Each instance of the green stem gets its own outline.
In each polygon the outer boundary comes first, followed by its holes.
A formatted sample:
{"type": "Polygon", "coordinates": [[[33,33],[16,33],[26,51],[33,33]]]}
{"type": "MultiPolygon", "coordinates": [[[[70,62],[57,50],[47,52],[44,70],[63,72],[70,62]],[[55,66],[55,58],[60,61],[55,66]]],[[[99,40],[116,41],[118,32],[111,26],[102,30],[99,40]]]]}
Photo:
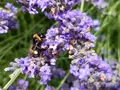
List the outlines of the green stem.
{"type": "MultiPolygon", "coordinates": [[[[118,30],[118,61],[120,61],[120,40],[119,42],[120,38],[120,30],[118,30]]],[[[118,20],[120,20],[120,16],[119,14],[118,20]]],[[[118,22],[119,24],[120,22],[120,21],[118,22]]],[[[120,27],[119,26],[119,28],[120,28],[120,27]]]]}
{"type": "Polygon", "coordinates": [[[60,83],[56,90],[59,90],[62,86],[66,80],[70,73],[69,70],[66,75],[60,83]]]}
{"type": "Polygon", "coordinates": [[[84,0],[82,0],[81,3],[80,11],[83,12],[84,4],[84,0]]]}
{"type": "Polygon", "coordinates": [[[40,90],[44,90],[44,86],[42,86],[40,90]]]}
{"type": "Polygon", "coordinates": [[[10,81],[3,87],[3,90],[7,90],[12,84],[20,74],[22,72],[20,71],[22,70],[18,69],[15,75],[14,74],[14,78],[13,76],[10,81]]]}
{"type": "Polygon", "coordinates": [[[40,86],[39,83],[36,88],[36,90],[39,90],[40,86]]]}

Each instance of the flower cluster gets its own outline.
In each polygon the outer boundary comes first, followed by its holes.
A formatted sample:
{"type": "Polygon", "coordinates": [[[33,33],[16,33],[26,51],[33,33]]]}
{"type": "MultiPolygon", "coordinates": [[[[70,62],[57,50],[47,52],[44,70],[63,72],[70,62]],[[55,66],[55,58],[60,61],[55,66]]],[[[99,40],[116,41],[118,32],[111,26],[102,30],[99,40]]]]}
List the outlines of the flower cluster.
{"type": "Polygon", "coordinates": [[[49,12],[50,10],[52,15],[56,13],[59,13],[66,10],[67,8],[67,10],[71,8],[71,5],[74,5],[76,3],[81,2],[81,0],[57,0],[59,1],[55,0],[42,0],[44,1],[38,0],[27,0],[23,1],[19,0],[16,0],[16,2],[21,4],[22,8],[22,9],[26,10],[30,13],[33,14],[37,14],[38,13],[37,8],[40,8],[42,12],[48,10],[49,12]]]}
{"type": "MultiPolygon", "coordinates": [[[[84,70],[81,69],[80,71],[84,71],[81,74],[84,76],[81,81],[80,79],[79,79],[75,76],[71,74],[69,74],[69,75],[65,82],[62,86],[60,90],[119,90],[120,88],[120,72],[119,74],[120,63],[116,62],[112,61],[114,62],[109,62],[105,61],[107,62],[103,62],[109,64],[111,67],[110,66],[111,70],[112,74],[113,74],[110,80],[109,76],[105,76],[105,74],[103,74],[103,72],[92,71],[92,72],[88,79],[85,79],[88,77],[89,69],[88,67],[87,70],[86,69],[84,70]]],[[[45,89],[46,90],[56,90],[56,88],[52,86],[47,85],[45,89]]],[[[87,68],[88,66],[88,65],[86,66],[87,68]]],[[[106,68],[106,67],[107,66],[103,67],[106,68]]],[[[61,72],[63,72],[62,70],[61,72]]],[[[76,73],[75,71],[74,73],[76,73]]]]}
{"type": "MultiPolygon", "coordinates": [[[[86,41],[94,42],[96,39],[96,37],[90,33],[90,29],[95,26],[97,25],[94,24],[94,20],[93,20],[88,16],[84,13],[79,12],[81,11],[75,10],[71,10],[73,11],[68,11],[63,14],[59,15],[55,15],[55,20],[58,21],[58,27],[56,26],[53,27],[48,30],[46,34],[46,39],[42,45],[43,49],[44,48],[48,47],[48,49],[51,49],[52,54],[53,54],[57,55],[56,54],[62,51],[68,50],[69,51],[77,42],[78,41],[83,40],[83,42],[86,41]]],[[[91,47],[94,47],[93,43],[92,45],[91,43],[91,47]]]]}
{"type": "Polygon", "coordinates": [[[5,6],[6,9],[2,8],[0,8],[0,34],[7,33],[9,29],[16,29],[18,27],[18,23],[15,21],[17,12],[17,8],[12,5],[13,4],[7,3],[5,6]]]}
{"type": "Polygon", "coordinates": [[[71,51],[75,52],[77,52],[72,55],[70,55],[70,58],[73,59],[71,63],[71,73],[77,77],[81,80],[88,80],[91,75],[91,74],[96,73],[97,75],[97,72],[100,77],[100,78],[104,79],[102,78],[103,76],[105,80],[106,77],[106,79],[110,79],[111,81],[112,75],[113,73],[109,64],[101,59],[93,50],[88,50],[88,48],[86,49],[87,48],[80,49],[80,45],[78,45],[71,51]]]}
{"type": "Polygon", "coordinates": [[[106,74],[103,74],[103,73],[102,69],[107,67],[104,63],[105,63],[107,62],[102,63],[105,65],[104,68],[102,64],[101,68],[102,66],[103,68],[99,71],[101,72],[96,72],[97,70],[93,72],[87,81],[83,81],[84,84],[82,84],[80,85],[80,81],[77,81],[79,84],[78,83],[79,87],[76,86],[75,85],[74,83],[74,88],[76,88],[77,87],[78,89],[82,87],[83,88],[86,90],[86,89],[90,88],[94,90],[98,89],[99,90],[103,89],[106,90],[118,90],[120,87],[120,80],[119,82],[120,78],[119,73],[120,75],[119,71],[120,63],[116,62],[111,62],[113,63],[108,62],[107,64],[108,64],[112,67],[109,67],[107,71],[106,70],[106,74]],[[108,74],[108,70],[109,70],[111,69],[112,74],[111,76],[109,72],[108,74]],[[83,85],[85,86],[80,86],[82,85],[83,85]]]}
{"type": "MultiPolygon", "coordinates": [[[[48,83],[46,82],[50,80],[51,73],[50,66],[48,66],[48,65],[44,63],[44,58],[35,58],[31,57],[33,58],[27,57],[19,59],[15,58],[17,59],[15,59],[16,63],[12,62],[10,63],[11,67],[6,68],[5,71],[14,71],[15,74],[17,72],[13,70],[15,70],[20,68],[23,74],[25,74],[30,78],[39,77],[40,79],[39,83],[44,84],[48,83]]],[[[13,76],[14,76],[14,74],[10,75],[13,76]]]]}
{"type": "MultiPolygon", "coordinates": [[[[37,14],[38,12],[37,8],[38,10],[38,8],[41,9],[42,12],[46,12],[44,13],[47,14],[49,16],[56,14],[59,14],[68,10],[71,10],[73,5],[79,4],[83,1],[81,0],[16,0],[17,3],[21,4],[21,9],[25,11],[27,11],[31,14],[37,14]],[[48,12],[51,14],[46,13],[48,12]]],[[[103,9],[108,6],[108,3],[104,0],[85,0],[86,2],[90,2],[96,7],[99,9],[103,9]]]]}

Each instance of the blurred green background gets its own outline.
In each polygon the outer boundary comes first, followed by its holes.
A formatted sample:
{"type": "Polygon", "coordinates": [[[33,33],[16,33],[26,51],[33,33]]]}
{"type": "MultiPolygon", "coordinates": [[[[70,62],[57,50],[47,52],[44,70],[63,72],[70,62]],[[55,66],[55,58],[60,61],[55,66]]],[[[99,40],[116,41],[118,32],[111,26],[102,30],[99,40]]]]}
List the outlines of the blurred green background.
{"type": "MultiPolygon", "coordinates": [[[[9,62],[14,61],[14,58],[19,58],[27,56],[28,50],[30,46],[30,41],[32,38],[32,36],[33,34],[41,32],[46,33],[46,30],[52,26],[52,25],[56,22],[52,20],[48,20],[41,12],[37,15],[30,15],[27,13],[20,12],[18,13],[18,17],[17,19],[19,23],[19,27],[18,30],[15,30],[10,32],[6,34],[0,34],[0,87],[3,87],[9,80],[9,75],[10,73],[4,71],[4,68],[9,66],[9,62]]],[[[105,14],[103,14],[97,9],[90,4],[85,4],[84,9],[84,11],[94,19],[99,19],[101,23],[101,25],[100,23],[101,29],[98,31],[92,31],[98,38],[95,49],[97,53],[105,59],[111,60],[115,60],[119,61],[120,59],[120,0],[107,0],[109,4],[109,7],[105,9],[105,14]]],[[[66,62],[67,54],[65,53],[58,57],[59,61],[61,60],[63,62],[58,62],[57,65],[64,68],[64,64],[62,63],[68,63],[66,62]]],[[[37,80],[38,79],[30,79],[31,85],[32,86],[39,88],[35,83],[37,80]]],[[[6,1],[4,0],[0,0],[0,6],[2,6],[4,5],[6,1]]],[[[19,7],[16,3],[11,0],[7,0],[13,3],[17,6],[19,7]]],[[[79,7],[81,6],[74,7],[78,9],[81,8],[79,7]]],[[[26,78],[27,77],[21,76],[22,78],[26,78]]]]}

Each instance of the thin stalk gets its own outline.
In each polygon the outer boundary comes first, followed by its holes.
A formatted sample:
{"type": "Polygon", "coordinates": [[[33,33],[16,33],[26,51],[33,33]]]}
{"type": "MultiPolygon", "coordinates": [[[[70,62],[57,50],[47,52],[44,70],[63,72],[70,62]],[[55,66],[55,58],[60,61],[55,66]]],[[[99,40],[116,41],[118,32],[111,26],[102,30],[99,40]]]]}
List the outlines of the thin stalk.
{"type": "Polygon", "coordinates": [[[40,86],[39,83],[36,88],[36,90],[39,90],[40,86]]]}
{"type": "Polygon", "coordinates": [[[60,83],[56,90],[59,90],[65,82],[70,73],[69,70],[66,75],[60,83]]]}
{"type": "Polygon", "coordinates": [[[14,74],[14,78],[13,76],[10,81],[3,87],[3,90],[7,90],[17,78],[20,74],[21,73],[21,69],[18,69],[15,75],[14,74]]]}
{"type": "MultiPolygon", "coordinates": [[[[120,61],[120,30],[118,30],[118,61],[120,61]]],[[[119,14],[118,20],[120,20],[120,16],[119,14]]],[[[120,23],[119,21],[118,23],[120,23]]],[[[119,28],[120,28],[120,27],[119,26],[119,28]]]]}
{"type": "Polygon", "coordinates": [[[40,90],[44,90],[44,86],[42,86],[40,90]]]}
{"type": "Polygon", "coordinates": [[[84,4],[84,0],[82,0],[81,3],[80,11],[83,12],[84,4]]]}

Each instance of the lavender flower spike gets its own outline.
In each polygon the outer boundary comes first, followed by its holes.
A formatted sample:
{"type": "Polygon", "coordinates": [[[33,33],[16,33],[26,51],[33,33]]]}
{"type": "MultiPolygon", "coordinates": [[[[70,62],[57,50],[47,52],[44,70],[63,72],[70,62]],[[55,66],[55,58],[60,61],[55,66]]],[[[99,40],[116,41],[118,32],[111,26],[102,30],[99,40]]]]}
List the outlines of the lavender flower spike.
{"type": "MultiPolygon", "coordinates": [[[[40,58],[39,56],[39,58],[35,58],[31,57],[32,58],[28,57],[24,57],[26,58],[17,59],[16,57],[15,62],[16,63],[12,62],[10,63],[11,67],[5,68],[5,71],[15,71],[13,73],[17,72],[16,71],[16,69],[20,68],[22,73],[22,74],[26,74],[29,78],[32,78],[39,77],[40,79],[39,83],[42,84],[47,84],[48,81],[51,80],[51,67],[46,64],[45,64],[44,60],[45,62],[44,58],[40,58]]],[[[12,74],[11,74],[12,76],[14,75],[12,74]]]]}
{"type": "Polygon", "coordinates": [[[0,34],[7,33],[8,31],[8,30],[12,29],[16,29],[18,27],[18,23],[15,21],[17,12],[17,8],[12,5],[13,4],[8,3],[4,6],[8,9],[7,10],[3,8],[0,8],[0,34]]]}

